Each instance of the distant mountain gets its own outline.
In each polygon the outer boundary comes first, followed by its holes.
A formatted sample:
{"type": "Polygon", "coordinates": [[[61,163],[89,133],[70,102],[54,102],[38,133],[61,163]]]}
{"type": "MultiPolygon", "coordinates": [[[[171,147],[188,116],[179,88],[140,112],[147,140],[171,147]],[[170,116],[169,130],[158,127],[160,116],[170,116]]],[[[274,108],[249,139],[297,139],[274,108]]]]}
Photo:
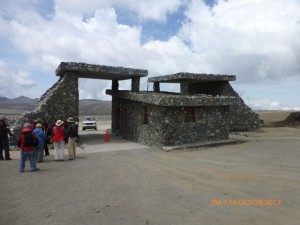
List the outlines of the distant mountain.
{"type": "Polygon", "coordinates": [[[111,114],[112,104],[112,102],[110,101],[106,101],[90,99],[83,99],[79,101],[79,115],[107,115],[111,114]]]}
{"type": "MultiPolygon", "coordinates": [[[[39,98],[33,99],[23,96],[11,99],[4,97],[0,96],[0,115],[19,115],[26,111],[33,111],[37,105],[39,98]]],[[[107,115],[111,114],[111,101],[106,101],[90,99],[84,99],[79,101],[79,114],[82,115],[107,115]]]]}
{"type": "Polygon", "coordinates": [[[31,111],[35,108],[38,101],[38,99],[33,99],[23,96],[19,96],[21,97],[10,99],[5,97],[1,99],[0,108],[0,113],[3,114],[7,114],[5,113],[12,114],[18,114],[22,113],[26,111],[31,111]]]}
{"type": "Polygon", "coordinates": [[[8,98],[1,96],[0,97],[0,102],[3,101],[7,100],[8,98]]]}

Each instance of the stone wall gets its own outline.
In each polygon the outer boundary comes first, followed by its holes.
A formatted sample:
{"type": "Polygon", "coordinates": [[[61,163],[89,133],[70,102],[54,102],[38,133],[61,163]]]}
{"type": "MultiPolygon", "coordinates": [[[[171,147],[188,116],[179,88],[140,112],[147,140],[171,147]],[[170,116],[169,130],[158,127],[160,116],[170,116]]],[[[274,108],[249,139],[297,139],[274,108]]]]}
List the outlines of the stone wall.
{"type": "Polygon", "coordinates": [[[78,78],[76,74],[72,73],[67,73],[60,78],[57,82],[42,95],[34,111],[28,112],[23,113],[21,117],[17,119],[15,123],[12,128],[13,133],[16,137],[20,134],[21,130],[26,118],[29,118],[32,123],[35,119],[41,122],[47,122],[51,126],[55,124],[58,119],[66,121],[68,117],[72,117],[76,120],[80,119],[78,118],[79,105],[78,78]]]}
{"type": "Polygon", "coordinates": [[[260,119],[258,114],[254,112],[251,108],[246,105],[243,100],[227,81],[219,81],[221,82],[202,83],[190,84],[188,89],[189,94],[194,95],[200,94],[203,95],[221,96],[232,97],[236,97],[237,99],[234,104],[230,105],[230,115],[229,120],[230,126],[231,131],[244,131],[254,129],[263,126],[263,121],[260,119]]]}
{"type": "Polygon", "coordinates": [[[156,147],[178,145],[188,143],[193,143],[203,141],[223,140],[228,139],[229,133],[229,107],[227,106],[212,107],[206,106],[193,107],[171,106],[161,106],[134,101],[128,99],[113,97],[112,120],[112,132],[125,138],[143,144],[156,147]],[[195,121],[186,121],[187,111],[192,108],[194,110],[195,116],[195,121]],[[145,124],[145,108],[147,108],[148,115],[147,124],[145,124]]]}
{"type": "Polygon", "coordinates": [[[239,95],[232,87],[228,82],[225,82],[222,86],[222,90],[224,95],[238,98],[238,99],[235,104],[231,105],[230,108],[230,118],[229,116],[230,122],[230,130],[233,131],[245,131],[249,130],[256,129],[263,126],[264,122],[260,118],[258,114],[254,112],[251,108],[247,106],[243,100],[239,95]]]}

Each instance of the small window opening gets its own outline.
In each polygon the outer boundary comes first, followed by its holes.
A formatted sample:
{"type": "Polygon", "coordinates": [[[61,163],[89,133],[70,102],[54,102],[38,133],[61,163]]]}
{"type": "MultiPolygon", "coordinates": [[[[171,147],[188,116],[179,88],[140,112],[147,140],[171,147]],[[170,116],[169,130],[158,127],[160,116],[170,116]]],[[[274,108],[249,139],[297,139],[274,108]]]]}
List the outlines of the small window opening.
{"type": "Polygon", "coordinates": [[[195,122],[195,109],[192,107],[188,107],[186,108],[185,109],[185,123],[188,123],[195,122]]]}
{"type": "Polygon", "coordinates": [[[143,106],[143,124],[147,124],[148,126],[149,120],[149,110],[147,106],[143,106]]]}

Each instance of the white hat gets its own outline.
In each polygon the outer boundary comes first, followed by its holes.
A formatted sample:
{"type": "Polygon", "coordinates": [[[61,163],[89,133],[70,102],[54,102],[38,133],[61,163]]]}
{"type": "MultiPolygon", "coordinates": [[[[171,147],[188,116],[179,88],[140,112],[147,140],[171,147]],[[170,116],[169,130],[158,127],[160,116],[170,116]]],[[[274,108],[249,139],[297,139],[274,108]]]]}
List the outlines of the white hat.
{"type": "Polygon", "coordinates": [[[61,126],[63,123],[63,121],[61,120],[56,120],[58,121],[54,124],[57,126],[61,126]]]}
{"type": "Polygon", "coordinates": [[[36,128],[42,128],[42,124],[41,123],[37,123],[36,126],[36,128]]]}
{"type": "Polygon", "coordinates": [[[73,118],[71,117],[70,116],[67,120],[67,122],[71,122],[69,123],[74,122],[75,122],[73,118]]]}

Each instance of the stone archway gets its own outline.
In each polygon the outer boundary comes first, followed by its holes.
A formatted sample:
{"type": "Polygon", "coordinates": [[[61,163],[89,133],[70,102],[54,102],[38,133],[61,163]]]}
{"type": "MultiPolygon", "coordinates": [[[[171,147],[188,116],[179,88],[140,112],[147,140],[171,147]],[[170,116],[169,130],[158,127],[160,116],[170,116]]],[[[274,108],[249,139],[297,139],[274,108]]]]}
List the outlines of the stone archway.
{"type": "Polygon", "coordinates": [[[139,92],[140,81],[140,77],[144,77],[148,75],[148,71],[147,70],[118,67],[107,66],[70,62],[62,62],[56,70],[56,75],[60,77],[58,81],[42,95],[34,111],[23,113],[21,117],[17,119],[12,128],[15,137],[17,137],[20,133],[26,117],[30,118],[31,121],[38,120],[42,122],[46,122],[50,125],[54,124],[58,119],[66,121],[68,117],[72,117],[78,121],[79,119],[79,101],[78,78],[101,79],[108,80],[112,80],[112,91],[118,91],[118,81],[121,80],[132,79],[132,83],[131,92],[139,92]]]}

